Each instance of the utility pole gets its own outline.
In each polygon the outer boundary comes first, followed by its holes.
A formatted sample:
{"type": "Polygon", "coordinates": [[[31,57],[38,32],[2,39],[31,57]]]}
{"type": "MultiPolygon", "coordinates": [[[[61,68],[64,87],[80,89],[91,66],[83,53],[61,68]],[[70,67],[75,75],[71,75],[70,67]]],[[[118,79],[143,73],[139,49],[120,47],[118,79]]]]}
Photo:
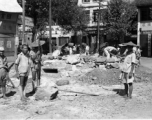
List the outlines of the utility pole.
{"type": "Polygon", "coordinates": [[[25,36],[25,2],[26,1],[22,0],[22,4],[23,10],[22,12],[23,18],[22,20],[23,22],[22,26],[23,24],[22,28],[23,26],[23,35],[22,44],[25,44],[26,43],[25,36]]]}
{"type": "Polygon", "coordinates": [[[97,28],[97,39],[96,48],[97,46],[96,50],[97,54],[99,51],[99,45],[100,41],[99,43],[100,37],[100,15],[101,5],[100,0],[99,1],[99,6],[98,15],[97,28]]]}
{"type": "Polygon", "coordinates": [[[51,6],[51,0],[49,2],[49,52],[52,53],[52,27],[51,29],[52,23],[52,19],[51,6]]]}

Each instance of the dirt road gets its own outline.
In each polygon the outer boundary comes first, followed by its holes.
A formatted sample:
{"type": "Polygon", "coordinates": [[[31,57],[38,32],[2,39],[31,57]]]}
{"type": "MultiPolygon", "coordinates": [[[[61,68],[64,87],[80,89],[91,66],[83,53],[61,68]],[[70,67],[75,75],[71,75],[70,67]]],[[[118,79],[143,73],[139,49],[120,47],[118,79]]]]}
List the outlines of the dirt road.
{"type": "MultiPolygon", "coordinates": [[[[71,94],[67,93],[59,92],[58,98],[52,101],[35,101],[32,95],[28,98],[32,99],[26,103],[22,103],[20,100],[18,90],[8,89],[8,94],[9,98],[6,100],[0,99],[0,119],[55,119],[90,119],[97,119],[108,118],[117,119],[126,118],[130,119],[132,118],[145,119],[152,118],[152,83],[152,79],[147,80],[143,80],[147,78],[141,78],[140,81],[135,82],[134,85],[133,98],[128,100],[128,99],[123,98],[123,85],[121,84],[113,86],[113,85],[106,86],[101,84],[100,85],[96,84],[91,84],[85,83],[84,82],[82,86],[82,81],[77,81],[79,80],[75,78],[73,80],[71,76],[70,80],[71,86],[74,89],[77,85],[81,88],[85,88],[86,86],[92,88],[96,89],[97,88],[101,95],[97,96],[92,96],[84,94],[77,94],[79,93],[71,94]],[[120,91],[118,95],[117,91],[120,91]]],[[[31,83],[29,83],[27,93],[31,91],[31,83]]],[[[148,72],[149,70],[145,68],[144,67],[145,70],[142,71],[148,72]]],[[[18,86],[19,82],[20,81],[15,81],[18,83],[16,83],[18,86]]],[[[70,87],[68,86],[63,86],[66,87],[70,87]]],[[[150,75],[150,73],[146,74],[150,75]]]]}

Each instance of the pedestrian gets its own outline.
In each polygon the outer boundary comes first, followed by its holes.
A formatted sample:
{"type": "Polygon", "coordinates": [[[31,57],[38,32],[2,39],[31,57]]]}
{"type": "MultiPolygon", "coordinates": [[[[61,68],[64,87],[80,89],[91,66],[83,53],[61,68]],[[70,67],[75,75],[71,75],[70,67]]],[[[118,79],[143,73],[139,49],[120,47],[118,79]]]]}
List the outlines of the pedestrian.
{"type": "Polygon", "coordinates": [[[118,51],[117,50],[115,47],[111,46],[108,46],[104,48],[104,53],[106,56],[108,61],[108,59],[109,59],[111,55],[110,56],[110,52],[114,50],[114,51],[118,51]]]}
{"type": "Polygon", "coordinates": [[[138,68],[140,65],[140,61],[141,55],[141,51],[139,46],[137,46],[135,54],[136,54],[137,64],[138,68]]]}
{"type": "Polygon", "coordinates": [[[73,54],[76,54],[76,45],[74,45],[73,48],[73,54]]]}
{"type": "Polygon", "coordinates": [[[85,50],[85,54],[88,55],[89,55],[89,49],[90,51],[89,45],[86,45],[85,50]]]}
{"type": "Polygon", "coordinates": [[[19,44],[17,52],[17,54],[20,54],[22,51],[22,44],[19,44]]]}
{"type": "Polygon", "coordinates": [[[30,56],[28,50],[28,45],[24,44],[22,46],[22,51],[18,56],[15,62],[15,67],[17,76],[20,80],[20,84],[19,88],[21,99],[21,101],[25,101],[29,99],[25,96],[25,90],[27,83],[28,78],[30,70],[30,66],[32,69],[32,62],[30,58],[30,56]]]}
{"type": "Polygon", "coordinates": [[[2,91],[3,97],[4,99],[8,98],[6,96],[6,84],[7,80],[8,70],[6,58],[4,55],[4,47],[0,47],[0,87],[2,91]]]}
{"type": "Polygon", "coordinates": [[[73,53],[72,47],[70,47],[69,50],[69,54],[72,55],[73,53]]]}
{"type": "Polygon", "coordinates": [[[125,98],[130,98],[130,99],[132,98],[133,86],[133,82],[135,77],[134,73],[135,74],[136,57],[135,53],[133,51],[133,46],[128,46],[128,51],[125,58],[123,63],[121,67],[120,65],[120,68],[122,72],[122,80],[124,84],[125,90],[125,98]]]}
{"type": "Polygon", "coordinates": [[[33,81],[32,80],[33,91],[31,92],[35,92],[36,88],[40,85],[40,74],[41,70],[40,72],[41,66],[40,68],[41,64],[41,58],[40,49],[39,51],[38,47],[33,47],[31,51],[30,52],[30,56],[32,61],[32,65],[33,67],[31,69],[32,73],[32,77],[33,81]]]}

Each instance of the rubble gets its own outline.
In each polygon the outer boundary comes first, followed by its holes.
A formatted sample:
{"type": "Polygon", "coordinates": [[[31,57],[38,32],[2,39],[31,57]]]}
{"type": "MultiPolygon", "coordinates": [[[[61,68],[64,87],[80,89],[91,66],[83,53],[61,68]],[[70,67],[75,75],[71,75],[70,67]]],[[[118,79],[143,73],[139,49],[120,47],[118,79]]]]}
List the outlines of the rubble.
{"type": "Polygon", "coordinates": [[[56,80],[56,85],[61,86],[65,85],[69,85],[69,81],[67,80],[58,80],[57,82],[56,80]]]}
{"type": "Polygon", "coordinates": [[[39,88],[38,88],[36,93],[35,96],[35,100],[38,100],[36,101],[41,100],[52,100],[56,98],[58,94],[58,89],[56,88],[51,87],[46,89],[47,88],[41,87],[39,88]]]}
{"type": "Polygon", "coordinates": [[[66,63],[72,64],[76,64],[80,62],[80,54],[75,54],[77,55],[69,55],[67,58],[66,63]]]}

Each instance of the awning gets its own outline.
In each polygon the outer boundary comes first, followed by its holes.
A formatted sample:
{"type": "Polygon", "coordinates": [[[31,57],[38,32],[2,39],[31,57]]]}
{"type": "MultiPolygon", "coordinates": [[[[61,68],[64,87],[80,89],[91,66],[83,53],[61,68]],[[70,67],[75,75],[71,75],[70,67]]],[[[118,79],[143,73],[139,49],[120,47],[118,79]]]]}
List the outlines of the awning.
{"type": "Polygon", "coordinates": [[[0,11],[6,12],[17,13],[21,13],[22,12],[22,8],[21,7],[18,3],[17,0],[0,0],[0,11]]]}

